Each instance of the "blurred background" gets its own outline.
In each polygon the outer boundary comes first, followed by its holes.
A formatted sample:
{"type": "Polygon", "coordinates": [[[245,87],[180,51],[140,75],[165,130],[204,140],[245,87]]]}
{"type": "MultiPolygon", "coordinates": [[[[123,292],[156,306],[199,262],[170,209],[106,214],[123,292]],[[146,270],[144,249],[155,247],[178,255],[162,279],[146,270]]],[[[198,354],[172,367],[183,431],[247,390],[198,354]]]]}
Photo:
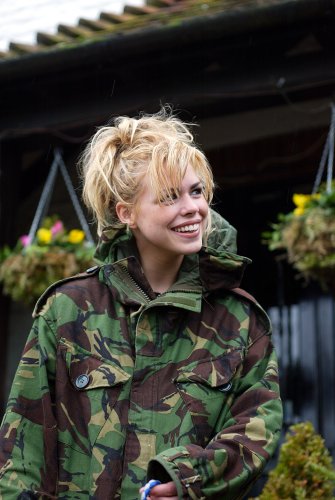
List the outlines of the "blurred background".
{"type": "MultiPolygon", "coordinates": [[[[214,208],[238,228],[238,252],[251,258],[254,262],[246,271],[243,286],[259,300],[273,320],[274,337],[280,360],[282,392],[285,410],[285,430],[294,422],[310,420],[324,438],[331,453],[335,455],[335,386],[334,293],[322,288],[317,281],[304,282],[285,259],[278,259],[262,242],[262,234],[280,213],[290,212],[294,207],[291,196],[295,193],[311,193],[329,131],[335,88],[335,2],[327,0],[192,0],[102,1],[91,2],[83,0],[35,1],[13,0],[0,6],[0,246],[15,244],[19,237],[29,231],[52,163],[55,148],[59,148],[76,192],[80,198],[80,183],[77,171],[77,160],[86,142],[97,128],[120,114],[134,115],[140,112],[156,112],[162,103],[170,103],[182,119],[199,124],[194,130],[198,143],[205,152],[213,168],[217,186],[214,208]]],[[[1,336],[0,367],[3,382],[0,389],[0,410],[3,411],[14,372],[30,326],[32,308],[1,294],[0,299],[0,328],[1,336]]],[[[58,175],[53,185],[48,207],[49,213],[58,215],[68,228],[78,226],[78,218],[62,177],[58,175]]]]}

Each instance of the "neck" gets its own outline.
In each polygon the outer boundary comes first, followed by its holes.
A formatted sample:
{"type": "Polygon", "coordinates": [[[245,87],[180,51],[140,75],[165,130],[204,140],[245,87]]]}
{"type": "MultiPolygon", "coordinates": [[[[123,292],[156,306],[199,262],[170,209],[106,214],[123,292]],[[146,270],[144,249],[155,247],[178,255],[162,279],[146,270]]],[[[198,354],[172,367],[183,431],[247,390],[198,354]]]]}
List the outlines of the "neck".
{"type": "Polygon", "coordinates": [[[153,290],[158,293],[164,293],[175,283],[181,264],[183,260],[183,256],[174,257],[170,259],[164,258],[166,259],[160,258],[156,259],[151,256],[150,259],[141,257],[141,262],[144,273],[153,290]]]}

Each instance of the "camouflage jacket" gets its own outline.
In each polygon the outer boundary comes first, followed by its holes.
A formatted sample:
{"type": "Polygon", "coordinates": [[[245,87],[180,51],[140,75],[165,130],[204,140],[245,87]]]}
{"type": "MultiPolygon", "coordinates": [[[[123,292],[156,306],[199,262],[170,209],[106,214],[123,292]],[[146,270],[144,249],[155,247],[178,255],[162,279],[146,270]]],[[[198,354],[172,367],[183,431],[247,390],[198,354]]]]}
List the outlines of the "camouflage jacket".
{"type": "Polygon", "coordinates": [[[97,250],[103,265],[52,286],[39,301],[34,312],[35,319],[14,380],[0,434],[0,498],[7,500],[22,498],[111,499],[134,500],[139,498],[138,489],[150,478],[176,482],[179,499],[240,499],[261,471],[276,447],[281,428],[281,405],[279,396],[276,358],[271,341],[269,320],[255,300],[237,287],[248,259],[235,255],[233,228],[214,214],[215,231],[199,254],[185,257],[177,282],[166,293],[157,296],[151,289],[142,272],[130,234],[125,230],[111,230],[104,233],[97,250]]]}

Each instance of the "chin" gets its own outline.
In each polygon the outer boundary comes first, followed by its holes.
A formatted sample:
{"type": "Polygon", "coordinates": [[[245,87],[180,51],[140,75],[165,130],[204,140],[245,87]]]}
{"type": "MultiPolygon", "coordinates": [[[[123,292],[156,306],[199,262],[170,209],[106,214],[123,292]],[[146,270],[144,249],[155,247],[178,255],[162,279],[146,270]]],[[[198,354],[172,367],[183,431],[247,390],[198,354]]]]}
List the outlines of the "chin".
{"type": "Polygon", "coordinates": [[[184,251],[184,255],[188,255],[197,253],[201,250],[202,246],[202,243],[195,245],[193,245],[184,251]]]}

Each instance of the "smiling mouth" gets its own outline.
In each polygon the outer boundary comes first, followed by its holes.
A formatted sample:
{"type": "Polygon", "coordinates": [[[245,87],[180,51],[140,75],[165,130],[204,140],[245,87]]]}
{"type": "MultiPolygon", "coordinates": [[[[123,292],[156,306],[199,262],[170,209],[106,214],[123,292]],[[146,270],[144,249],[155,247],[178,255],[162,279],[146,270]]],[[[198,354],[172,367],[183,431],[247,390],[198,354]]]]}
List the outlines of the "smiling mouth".
{"type": "Polygon", "coordinates": [[[200,225],[197,223],[198,224],[187,225],[173,229],[173,231],[183,233],[190,233],[197,232],[199,229],[200,225]]]}

